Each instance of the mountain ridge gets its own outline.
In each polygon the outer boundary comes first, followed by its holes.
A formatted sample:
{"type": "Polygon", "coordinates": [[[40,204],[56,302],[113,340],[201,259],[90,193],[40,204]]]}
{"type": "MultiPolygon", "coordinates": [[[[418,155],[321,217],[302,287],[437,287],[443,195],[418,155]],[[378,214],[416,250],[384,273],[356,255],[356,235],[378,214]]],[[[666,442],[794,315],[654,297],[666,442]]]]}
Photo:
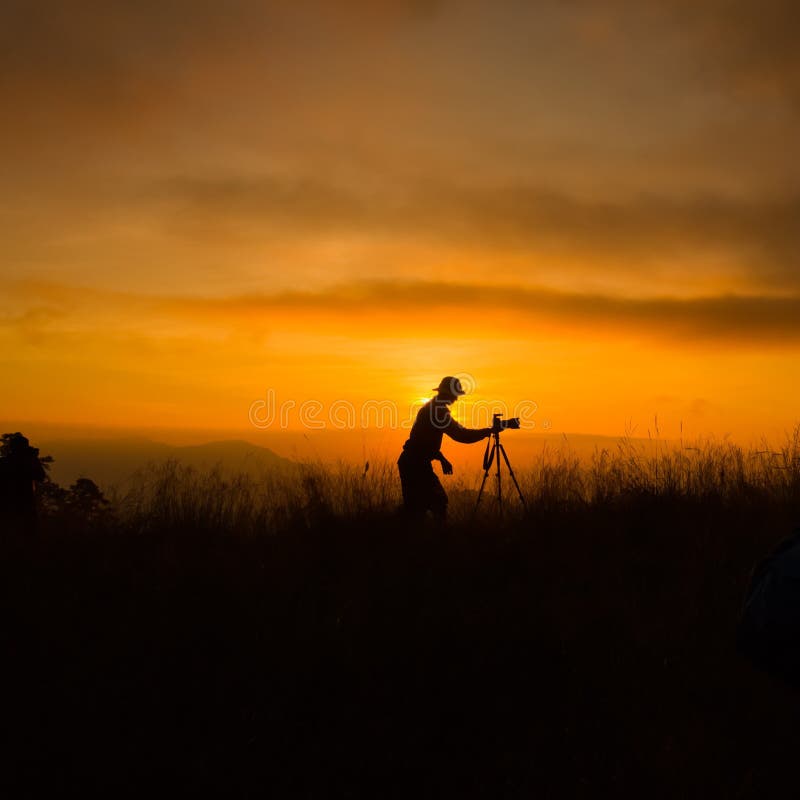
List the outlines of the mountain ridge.
{"type": "Polygon", "coordinates": [[[173,445],[141,437],[122,437],[117,439],[46,438],[31,442],[40,449],[41,455],[51,455],[54,460],[50,470],[51,479],[66,487],[80,477],[90,478],[103,488],[118,487],[130,481],[138,471],[150,465],[176,460],[185,465],[197,468],[209,468],[219,465],[225,470],[258,473],[263,471],[289,468],[295,463],[270,449],[242,440],[220,440],[194,445],[173,445]]]}

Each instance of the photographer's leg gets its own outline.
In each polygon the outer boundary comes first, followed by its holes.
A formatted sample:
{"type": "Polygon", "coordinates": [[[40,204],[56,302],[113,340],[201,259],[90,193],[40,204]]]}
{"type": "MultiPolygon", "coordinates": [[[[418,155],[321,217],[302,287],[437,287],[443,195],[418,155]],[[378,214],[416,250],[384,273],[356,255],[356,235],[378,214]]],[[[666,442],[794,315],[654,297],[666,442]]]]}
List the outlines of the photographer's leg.
{"type": "Polygon", "coordinates": [[[431,475],[429,507],[433,515],[435,522],[440,526],[446,525],[447,521],[448,497],[437,476],[432,471],[431,475]]]}

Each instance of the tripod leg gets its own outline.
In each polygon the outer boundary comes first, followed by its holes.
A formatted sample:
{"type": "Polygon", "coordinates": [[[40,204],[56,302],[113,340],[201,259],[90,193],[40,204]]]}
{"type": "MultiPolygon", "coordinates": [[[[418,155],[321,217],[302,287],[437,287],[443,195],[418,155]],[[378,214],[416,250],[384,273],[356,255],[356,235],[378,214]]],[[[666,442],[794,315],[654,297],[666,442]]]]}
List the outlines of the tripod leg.
{"type": "Polygon", "coordinates": [[[501,467],[500,452],[503,452],[503,447],[499,440],[499,436],[498,434],[495,445],[495,449],[499,452],[496,453],[496,461],[497,459],[496,470],[497,493],[498,509],[499,514],[502,518],[503,513],[502,494],[501,471],[501,467]]]}
{"type": "MultiPolygon", "coordinates": [[[[499,446],[500,451],[507,466],[512,480],[519,496],[521,502],[524,508],[527,509],[527,505],[524,497],[513,470],[504,447],[501,443],[499,446]]],[[[498,454],[498,464],[500,458],[498,454]]]]}
{"type": "MultiPolygon", "coordinates": [[[[473,514],[477,513],[478,506],[480,502],[492,463],[496,457],[495,446],[493,446],[489,456],[484,456],[485,469],[484,474],[477,498],[473,514]]],[[[497,456],[498,462],[499,464],[499,456],[497,456]]]]}

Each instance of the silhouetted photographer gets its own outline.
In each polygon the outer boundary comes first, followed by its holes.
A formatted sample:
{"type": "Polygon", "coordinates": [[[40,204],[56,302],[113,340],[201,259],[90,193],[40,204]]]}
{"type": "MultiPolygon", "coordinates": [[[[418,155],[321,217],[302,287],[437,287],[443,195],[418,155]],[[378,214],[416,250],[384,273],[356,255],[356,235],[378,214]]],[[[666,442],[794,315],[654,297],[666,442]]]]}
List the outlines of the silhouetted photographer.
{"type": "Polygon", "coordinates": [[[443,474],[450,475],[453,471],[452,465],[441,452],[442,439],[445,434],[457,442],[469,444],[478,442],[506,428],[519,428],[519,419],[502,420],[496,414],[493,426],[479,429],[467,429],[452,418],[449,406],[460,396],[465,394],[460,380],[452,376],[446,376],[434,390],[438,393],[421,408],[417,415],[398,462],[402,488],[404,509],[408,516],[420,521],[429,510],[440,524],[446,521],[448,500],[447,495],[432,467],[432,461],[440,461],[443,474]]]}

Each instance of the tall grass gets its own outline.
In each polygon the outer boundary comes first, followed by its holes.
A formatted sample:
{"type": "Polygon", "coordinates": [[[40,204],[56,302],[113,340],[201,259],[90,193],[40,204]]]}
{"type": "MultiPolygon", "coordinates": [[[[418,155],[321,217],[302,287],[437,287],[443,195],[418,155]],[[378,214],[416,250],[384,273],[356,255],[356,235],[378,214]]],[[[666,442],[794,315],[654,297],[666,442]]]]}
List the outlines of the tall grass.
{"type": "MultiPolygon", "coordinates": [[[[778,449],[742,447],[727,441],[702,440],[691,444],[667,444],[654,448],[625,436],[614,449],[596,449],[589,459],[581,459],[567,448],[547,448],[531,463],[518,465],[517,475],[530,512],[582,510],[615,506],[646,497],[670,499],[676,502],[745,505],[777,504],[800,514],[800,424],[778,449]]],[[[272,533],[294,528],[310,528],[331,519],[388,515],[394,513],[401,503],[399,479],[393,462],[371,463],[366,465],[302,463],[289,470],[267,471],[260,474],[229,474],[219,466],[204,472],[171,460],[142,470],[125,493],[115,498],[117,517],[127,530],[142,531],[157,529],[192,532],[272,533]]],[[[463,523],[472,519],[481,473],[447,482],[452,520],[463,523]]],[[[497,515],[495,478],[490,474],[480,512],[482,517],[497,515]]],[[[510,518],[519,517],[522,511],[504,468],[504,504],[510,518]]]]}
{"type": "Polygon", "coordinates": [[[107,528],[47,520],[60,535],[8,539],[0,557],[9,695],[4,714],[24,776],[107,788],[112,796],[159,784],[240,797],[409,797],[421,794],[448,797],[781,797],[796,782],[797,696],[763,681],[735,651],[737,623],[752,564],[800,522],[800,427],[778,448],[742,448],[728,442],[650,443],[625,439],[582,460],[566,447],[549,448],[527,463],[514,463],[529,505],[526,513],[515,503],[504,473],[508,511],[501,521],[492,502],[493,478],[477,519],[471,521],[480,472],[447,483],[454,525],[444,531],[393,524],[401,492],[395,463],[362,465],[307,463],[258,475],[196,470],[173,461],[144,469],[127,492],[115,497],[107,528]]]}

